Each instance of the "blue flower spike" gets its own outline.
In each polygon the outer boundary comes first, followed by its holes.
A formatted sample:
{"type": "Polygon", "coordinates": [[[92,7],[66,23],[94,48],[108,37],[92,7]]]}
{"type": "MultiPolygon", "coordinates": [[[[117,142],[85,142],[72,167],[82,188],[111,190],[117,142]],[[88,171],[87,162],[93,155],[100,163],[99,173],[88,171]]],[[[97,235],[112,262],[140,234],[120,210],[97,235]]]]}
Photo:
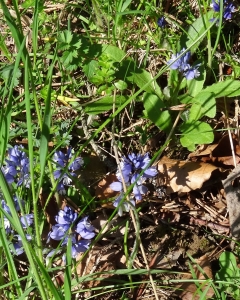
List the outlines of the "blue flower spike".
{"type": "Polygon", "coordinates": [[[171,69],[176,70],[177,70],[183,74],[187,80],[190,80],[196,78],[200,76],[200,73],[198,69],[200,66],[200,64],[198,64],[194,66],[190,66],[189,62],[191,55],[190,51],[187,52],[183,55],[182,55],[185,51],[187,49],[183,48],[179,53],[175,54],[173,54],[171,58],[167,63],[171,69]]]}
{"type": "Polygon", "coordinates": [[[111,183],[110,187],[112,190],[120,193],[115,200],[113,204],[114,207],[118,207],[118,213],[121,217],[123,214],[123,212],[129,212],[130,206],[129,201],[122,201],[125,195],[123,186],[122,177],[126,186],[127,187],[133,184],[133,196],[130,197],[130,202],[135,206],[134,196],[136,200],[142,200],[142,195],[146,194],[148,190],[144,184],[146,179],[156,177],[157,173],[156,167],[151,166],[147,167],[150,163],[151,160],[148,153],[144,155],[132,153],[127,156],[122,158],[120,165],[120,170],[117,171],[116,176],[118,181],[111,183]],[[141,171],[144,170],[144,173],[140,176],[141,171]]]}
{"type": "MultiPolygon", "coordinates": [[[[88,222],[88,217],[84,217],[80,221],[76,212],[71,208],[65,205],[64,209],[60,210],[58,214],[55,218],[57,224],[52,226],[52,228],[48,235],[48,239],[47,241],[49,244],[50,239],[58,241],[61,241],[61,249],[67,245],[69,239],[71,239],[72,245],[72,257],[76,258],[78,254],[84,252],[88,249],[92,239],[95,235],[95,228],[88,222]]],[[[53,251],[50,251],[46,258],[51,258],[54,253],[53,251]]],[[[65,260],[65,253],[61,259],[65,260]]]]}
{"type": "Polygon", "coordinates": [[[164,28],[166,25],[166,21],[164,17],[162,16],[163,17],[159,17],[157,21],[157,25],[161,28],[164,28]]]}
{"type": "Polygon", "coordinates": [[[82,158],[81,157],[77,157],[70,165],[68,165],[72,157],[72,150],[70,147],[65,155],[62,151],[56,151],[53,156],[53,160],[56,164],[56,169],[54,172],[54,180],[58,180],[57,191],[61,194],[65,194],[66,192],[65,188],[66,186],[70,186],[72,182],[72,178],[69,175],[69,174],[73,177],[77,175],[74,172],[81,168],[83,166],[84,162],[82,158]],[[67,174],[63,171],[67,166],[68,172],[67,174]]]}
{"type": "MultiPolygon", "coordinates": [[[[223,0],[223,19],[228,20],[230,20],[232,17],[232,13],[236,12],[235,11],[235,6],[227,0],[223,0]]],[[[220,11],[220,0],[212,0],[211,7],[212,7],[214,12],[219,13],[220,11]]],[[[216,19],[214,18],[210,20],[212,21],[216,19]]]]}

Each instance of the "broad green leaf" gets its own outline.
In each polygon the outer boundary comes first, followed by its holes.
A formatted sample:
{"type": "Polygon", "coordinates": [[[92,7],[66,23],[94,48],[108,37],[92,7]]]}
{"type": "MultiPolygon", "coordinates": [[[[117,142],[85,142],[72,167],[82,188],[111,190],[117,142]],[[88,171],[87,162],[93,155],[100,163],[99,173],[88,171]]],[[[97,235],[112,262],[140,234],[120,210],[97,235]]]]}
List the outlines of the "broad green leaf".
{"type": "Polygon", "coordinates": [[[213,118],[216,114],[216,102],[213,93],[205,92],[203,92],[199,94],[192,100],[193,104],[190,110],[189,119],[189,121],[194,121],[198,120],[204,116],[209,116],[207,117],[213,118]]]}
{"type": "Polygon", "coordinates": [[[239,96],[240,94],[240,81],[238,80],[234,80],[230,79],[232,80],[227,80],[222,82],[218,82],[204,89],[203,91],[208,92],[213,92],[216,98],[223,97],[232,97],[239,96]]]}
{"type": "Polygon", "coordinates": [[[164,130],[169,129],[169,128],[172,124],[171,118],[170,114],[168,110],[162,111],[160,110],[165,107],[164,103],[163,102],[157,95],[153,94],[145,93],[143,99],[143,104],[145,109],[147,113],[148,118],[157,126],[161,129],[164,130]]]}
{"type": "Polygon", "coordinates": [[[127,89],[127,83],[122,80],[120,80],[114,83],[114,84],[116,88],[122,91],[123,90],[127,89]]]}
{"type": "MultiPolygon", "coordinates": [[[[113,96],[111,95],[109,95],[95,102],[87,104],[85,107],[85,111],[87,114],[91,114],[93,115],[105,112],[106,111],[111,110],[113,106],[113,96]]],[[[116,96],[115,103],[116,107],[117,107],[123,104],[127,99],[126,97],[122,96],[116,96]]]]}
{"type": "Polygon", "coordinates": [[[126,80],[126,79],[132,83],[134,83],[140,88],[141,88],[147,84],[148,84],[144,89],[147,93],[154,94],[156,94],[159,98],[163,99],[163,95],[161,90],[159,86],[156,82],[157,81],[152,81],[153,78],[150,73],[145,70],[141,68],[138,68],[134,62],[132,60],[128,59],[128,60],[124,61],[120,67],[119,68],[119,72],[115,75],[118,75],[122,80],[126,80]]]}
{"type": "Polygon", "coordinates": [[[192,103],[194,98],[188,94],[182,94],[184,95],[180,95],[178,98],[179,102],[185,104],[187,104],[192,103]]]}
{"type": "Polygon", "coordinates": [[[235,256],[232,252],[226,251],[222,253],[219,258],[219,263],[222,269],[223,268],[228,268],[234,270],[238,269],[236,260],[235,256]]]}
{"type": "Polygon", "coordinates": [[[110,57],[112,61],[119,62],[120,62],[126,57],[126,53],[122,50],[115,46],[110,45],[106,44],[102,45],[102,53],[106,54],[110,57]]]}
{"type": "Polygon", "coordinates": [[[99,65],[97,61],[96,60],[92,60],[84,63],[86,64],[83,67],[83,71],[88,78],[90,81],[91,79],[94,75],[99,65]]]}
{"type": "MultiPolygon", "coordinates": [[[[200,73],[200,76],[191,80],[187,80],[188,94],[194,97],[195,96],[202,91],[206,76],[206,71],[203,64],[198,68],[198,69],[200,73]]],[[[196,61],[195,66],[197,63],[196,61]]]]}
{"type": "Polygon", "coordinates": [[[208,144],[212,142],[214,138],[213,130],[212,129],[210,125],[204,122],[196,121],[194,122],[189,122],[183,123],[180,127],[180,129],[182,133],[182,135],[180,139],[182,146],[186,147],[190,151],[194,151],[195,149],[195,145],[198,144],[208,144]]]}
{"type": "Polygon", "coordinates": [[[186,48],[192,47],[191,48],[191,53],[194,53],[198,47],[202,40],[201,38],[197,43],[192,46],[193,43],[203,34],[206,29],[212,25],[213,24],[209,21],[213,16],[213,10],[211,10],[202,16],[204,17],[201,16],[194,22],[190,25],[188,31],[181,36],[180,43],[179,51],[180,50],[185,47],[186,48]]]}

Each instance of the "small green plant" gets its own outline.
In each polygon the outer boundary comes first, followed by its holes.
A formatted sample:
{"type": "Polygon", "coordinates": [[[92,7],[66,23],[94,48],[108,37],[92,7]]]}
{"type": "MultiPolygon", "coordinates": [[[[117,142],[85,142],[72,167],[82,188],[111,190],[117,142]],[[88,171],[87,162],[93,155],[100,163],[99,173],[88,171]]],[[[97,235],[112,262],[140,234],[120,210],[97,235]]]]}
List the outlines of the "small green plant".
{"type": "Polygon", "coordinates": [[[216,276],[216,280],[222,281],[219,284],[220,289],[222,293],[222,299],[227,299],[226,294],[231,296],[232,298],[237,300],[240,299],[240,292],[239,288],[240,284],[240,270],[237,264],[236,258],[234,254],[230,252],[226,251],[221,254],[221,255],[219,259],[220,269],[217,273],[216,276]]]}
{"type": "Polygon", "coordinates": [[[81,40],[80,40],[78,35],[73,33],[69,30],[66,30],[62,32],[61,31],[58,37],[58,50],[62,52],[62,54],[60,57],[60,61],[64,67],[67,71],[73,71],[77,69],[77,67],[79,67],[81,63],[81,58],[79,54],[79,50],[81,46],[81,40]]]}
{"type": "MultiPolygon", "coordinates": [[[[209,11],[194,21],[189,27],[188,31],[182,35],[178,44],[177,48],[182,50],[171,58],[168,62],[170,69],[168,76],[168,84],[164,90],[163,97],[157,97],[153,94],[146,93],[143,100],[145,109],[148,117],[159,127],[163,130],[170,131],[176,117],[176,110],[179,110],[179,115],[181,115],[182,123],[178,128],[180,132],[180,143],[189,150],[193,151],[198,144],[208,144],[213,142],[214,136],[212,127],[205,121],[206,117],[211,118],[215,117],[216,113],[216,104],[217,98],[224,97],[232,97],[240,95],[240,81],[229,78],[225,81],[206,86],[206,66],[204,61],[196,61],[193,66],[189,65],[190,56],[195,54],[201,44],[206,41],[205,37],[214,25],[210,20],[213,16],[213,11],[209,11]]],[[[211,58],[208,63],[211,64],[211,58]]]]}

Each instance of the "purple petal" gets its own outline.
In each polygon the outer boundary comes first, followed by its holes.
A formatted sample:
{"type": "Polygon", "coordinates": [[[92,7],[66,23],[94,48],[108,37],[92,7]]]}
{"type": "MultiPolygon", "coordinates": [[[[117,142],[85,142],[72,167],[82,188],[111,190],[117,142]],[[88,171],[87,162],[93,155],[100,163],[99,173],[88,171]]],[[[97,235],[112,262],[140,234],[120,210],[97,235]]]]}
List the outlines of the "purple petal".
{"type": "Polygon", "coordinates": [[[67,234],[68,229],[69,231],[70,226],[68,225],[61,225],[57,224],[52,227],[52,232],[48,235],[54,240],[58,240],[58,241],[63,239],[67,234]]]}
{"type": "Polygon", "coordinates": [[[33,214],[27,214],[25,215],[21,217],[20,216],[20,221],[24,229],[31,225],[33,222],[33,214]]]}
{"type": "Polygon", "coordinates": [[[75,171],[79,169],[83,166],[84,162],[82,158],[80,157],[79,157],[75,159],[69,167],[70,170],[75,171]]]}
{"type": "Polygon", "coordinates": [[[155,167],[151,167],[147,169],[146,169],[144,173],[144,177],[149,178],[155,177],[156,176],[158,172],[155,167]]]}
{"type": "Polygon", "coordinates": [[[123,184],[120,182],[114,182],[112,183],[111,183],[109,187],[114,191],[115,191],[119,192],[123,190],[123,184]]]}
{"type": "Polygon", "coordinates": [[[90,242],[91,241],[85,240],[80,240],[80,241],[73,245],[72,248],[72,254],[73,258],[77,258],[76,257],[79,253],[84,252],[89,248],[90,242]]]}

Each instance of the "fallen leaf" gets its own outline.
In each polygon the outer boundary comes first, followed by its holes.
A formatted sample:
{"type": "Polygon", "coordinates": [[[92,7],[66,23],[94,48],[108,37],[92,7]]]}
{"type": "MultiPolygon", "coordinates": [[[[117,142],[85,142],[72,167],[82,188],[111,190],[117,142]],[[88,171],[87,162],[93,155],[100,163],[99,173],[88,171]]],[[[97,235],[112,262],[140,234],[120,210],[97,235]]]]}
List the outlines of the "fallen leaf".
{"type": "Polygon", "coordinates": [[[118,181],[118,180],[115,174],[109,174],[111,175],[106,175],[98,184],[95,194],[100,200],[104,200],[115,197],[118,193],[119,192],[114,191],[109,187],[112,182],[118,181]]]}
{"type": "MultiPolygon", "coordinates": [[[[188,155],[190,159],[195,161],[200,159],[201,161],[205,162],[212,163],[217,166],[233,166],[235,165],[232,153],[231,145],[228,134],[226,134],[219,140],[218,144],[208,145],[209,146],[204,145],[200,146],[196,151],[188,155]]],[[[232,142],[235,155],[235,160],[237,165],[240,161],[240,147],[238,144],[238,139],[236,135],[232,134],[232,142]]]]}
{"type": "Polygon", "coordinates": [[[206,163],[202,162],[189,162],[177,160],[170,159],[164,156],[158,163],[158,170],[163,176],[165,180],[165,184],[167,185],[167,194],[175,192],[184,193],[201,188],[204,182],[210,179],[213,171],[218,170],[216,166],[206,163]]]}

